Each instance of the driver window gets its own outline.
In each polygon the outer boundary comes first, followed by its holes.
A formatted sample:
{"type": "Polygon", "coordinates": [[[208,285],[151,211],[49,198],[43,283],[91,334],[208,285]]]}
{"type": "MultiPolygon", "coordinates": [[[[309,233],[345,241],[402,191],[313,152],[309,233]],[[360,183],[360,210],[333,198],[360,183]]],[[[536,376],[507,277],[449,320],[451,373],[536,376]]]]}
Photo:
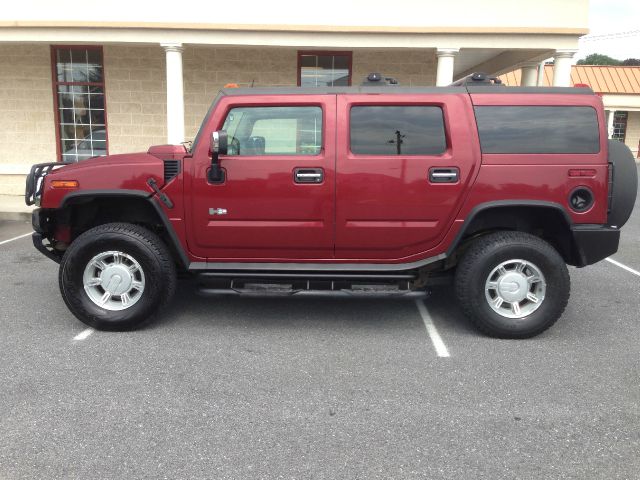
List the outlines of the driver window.
{"type": "Polygon", "coordinates": [[[228,135],[228,155],[256,156],[267,155],[316,155],[320,153],[322,142],[322,108],[314,106],[294,107],[243,107],[231,109],[222,128],[228,135]]]}

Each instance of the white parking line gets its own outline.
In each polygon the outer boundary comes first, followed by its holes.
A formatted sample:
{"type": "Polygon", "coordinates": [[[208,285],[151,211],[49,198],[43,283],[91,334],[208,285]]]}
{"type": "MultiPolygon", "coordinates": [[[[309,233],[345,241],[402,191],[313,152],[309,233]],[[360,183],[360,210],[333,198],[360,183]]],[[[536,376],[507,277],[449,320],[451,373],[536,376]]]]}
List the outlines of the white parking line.
{"type": "Polygon", "coordinates": [[[88,328],[83,331],[74,337],[73,340],[78,341],[84,340],[90,336],[95,330],[92,328],[88,328]]]}
{"type": "Polygon", "coordinates": [[[0,245],[2,245],[19,239],[32,235],[32,232],[31,232],[18,236],[2,241],[0,241],[0,245]]]}
{"type": "Polygon", "coordinates": [[[416,298],[415,302],[431,340],[436,352],[439,357],[450,357],[449,352],[444,342],[438,332],[427,309],[422,300],[416,298]]]}
{"type": "Polygon", "coordinates": [[[610,258],[606,258],[605,260],[637,276],[640,276],[640,272],[629,267],[617,261],[610,258]]]}

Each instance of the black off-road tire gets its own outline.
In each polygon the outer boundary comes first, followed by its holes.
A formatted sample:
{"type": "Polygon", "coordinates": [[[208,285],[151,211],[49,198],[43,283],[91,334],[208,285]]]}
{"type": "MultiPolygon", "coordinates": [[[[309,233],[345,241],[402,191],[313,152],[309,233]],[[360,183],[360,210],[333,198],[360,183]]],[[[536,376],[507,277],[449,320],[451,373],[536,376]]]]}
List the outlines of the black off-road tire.
{"type": "Polygon", "coordinates": [[[76,238],[65,252],[59,267],[59,285],[64,301],[73,314],[84,323],[99,330],[123,331],[142,327],[152,321],[157,313],[171,300],[176,288],[176,267],[168,248],[156,234],[141,226],[125,223],[109,223],[90,229],[76,238]],[[84,290],[83,276],[85,267],[94,256],[106,251],[119,251],[131,256],[140,264],[145,276],[145,286],[140,298],[136,303],[123,310],[113,311],[102,308],[92,301],[84,290]]]}
{"type": "Polygon", "coordinates": [[[457,299],[464,313],[479,330],[489,336],[501,338],[528,338],[538,335],[553,325],[561,316],[568,302],[570,291],[570,279],[566,265],[562,257],[550,244],[538,237],[522,232],[505,231],[489,234],[479,238],[473,242],[463,255],[458,264],[455,279],[455,291],[457,299]],[[491,308],[485,294],[485,283],[492,270],[502,263],[513,259],[521,259],[535,264],[544,276],[546,281],[546,292],[541,304],[536,310],[522,318],[509,318],[499,314],[491,308]]]}

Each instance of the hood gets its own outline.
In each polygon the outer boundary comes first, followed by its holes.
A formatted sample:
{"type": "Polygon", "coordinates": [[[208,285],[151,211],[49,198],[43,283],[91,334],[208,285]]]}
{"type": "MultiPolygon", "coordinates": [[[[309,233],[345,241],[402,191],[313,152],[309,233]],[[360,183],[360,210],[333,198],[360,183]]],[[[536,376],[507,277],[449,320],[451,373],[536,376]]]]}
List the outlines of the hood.
{"type": "Polygon", "coordinates": [[[161,188],[164,184],[164,160],[155,155],[147,153],[136,153],[134,154],[121,154],[96,157],[76,163],[57,168],[45,177],[42,199],[42,208],[56,208],[65,196],[71,192],[104,190],[135,190],[153,193],[147,182],[152,177],[161,188]],[[72,189],[60,188],[54,189],[50,186],[52,180],[73,180],[78,182],[78,187],[72,189]]]}

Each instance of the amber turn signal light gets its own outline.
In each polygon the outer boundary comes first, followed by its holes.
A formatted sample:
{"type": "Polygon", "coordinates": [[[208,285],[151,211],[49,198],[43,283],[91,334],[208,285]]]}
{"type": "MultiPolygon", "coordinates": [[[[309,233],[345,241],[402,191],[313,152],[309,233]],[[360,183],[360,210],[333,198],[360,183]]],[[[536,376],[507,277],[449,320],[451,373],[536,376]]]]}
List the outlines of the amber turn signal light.
{"type": "Polygon", "coordinates": [[[78,181],[72,180],[52,180],[51,183],[51,187],[54,188],[78,188],[79,184],[78,181]]]}

